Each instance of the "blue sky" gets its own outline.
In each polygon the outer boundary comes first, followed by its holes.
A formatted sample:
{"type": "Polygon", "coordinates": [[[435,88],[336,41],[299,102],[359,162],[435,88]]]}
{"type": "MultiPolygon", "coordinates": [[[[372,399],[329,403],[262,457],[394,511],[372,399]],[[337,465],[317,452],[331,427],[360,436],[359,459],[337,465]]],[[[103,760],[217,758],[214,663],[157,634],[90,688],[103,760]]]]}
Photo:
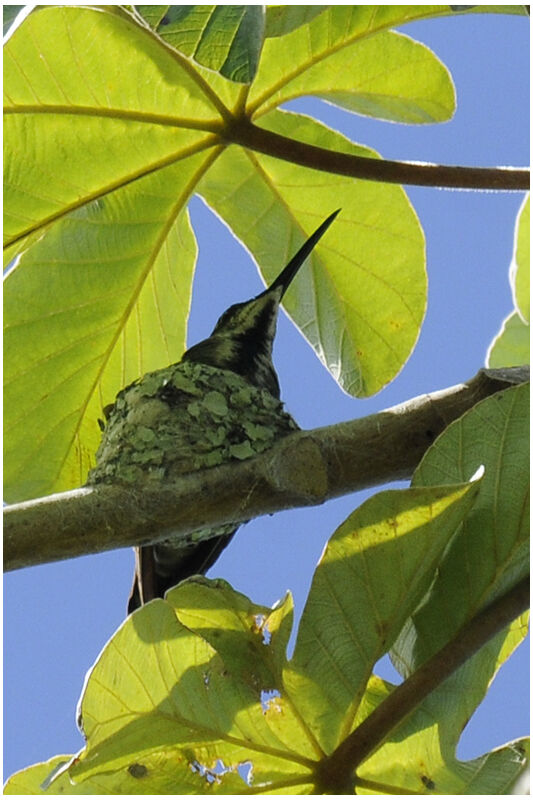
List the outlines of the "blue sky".
{"type": "MultiPolygon", "coordinates": [[[[345,396],[286,317],[280,319],[274,357],[286,406],[302,428],[312,428],[370,414],[423,393],[451,386],[471,377],[483,364],[489,343],[513,307],[507,272],[512,252],[514,220],[523,198],[520,193],[473,193],[407,187],[426,234],[429,282],[428,310],[421,335],[411,359],[393,383],[374,398],[359,400],[345,396]]],[[[10,573],[5,577],[4,628],[5,775],[56,754],[76,752],[83,744],[75,723],[75,709],[87,670],[123,618],[132,575],[133,552],[125,550],[10,573]]],[[[313,115],[355,141],[373,147],[387,158],[473,165],[526,165],[529,160],[529,31],[527,18],[498,15],[471,15],[423,22],[403,27],[403,32],[429,45],[450,69],[457,87],[458,109],[453,121],[437,126],[402,126],[365,119],[318,101],[300,100],[289,107],[313,115]]],[[[291,589],[299,617],[319,554],[332,532],[369,493],[362,492],[314,509],[300,509],[257,520],[243,527],[211,571],[260,603],[271,604],[291,589]]],[[[192,201],[191,213],[200,248],[189,334],[190,344],[207,336],[224,307],[258,293],[262,286],[255,267],[241,246],[199,200],[192,201]]],[[[458,754],[467,759],[528,732],[529,716],[526,692],[529,681],[528,647],[523,645],[498,674],[485,701],[465,730],[458,754]]],[[[382,666],[383,677],[393,676],[386,664],[382,666]]]]}

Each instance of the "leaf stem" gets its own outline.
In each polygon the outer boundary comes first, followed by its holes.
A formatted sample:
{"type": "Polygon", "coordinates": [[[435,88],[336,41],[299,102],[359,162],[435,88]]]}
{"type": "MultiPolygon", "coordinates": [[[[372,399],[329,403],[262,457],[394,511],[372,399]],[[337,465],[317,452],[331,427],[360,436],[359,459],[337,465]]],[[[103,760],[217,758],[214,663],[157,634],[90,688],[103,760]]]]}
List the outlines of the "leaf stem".
{"type": "Polygon", "coordinates": [[[238,144],[255,151],[309,168],[366,180],[442,188],[520,191],[529,190],[529,170],[524,168],[490,167],[466,167],[395,161],[358,156],[308,144],[256,126],[245,116],[227,125],[222,134],[228,143],[238,144]]]}
{"type": "Polygon", "coordinates": [[[529,607],[529,575],[465,623],[455,636],[402,683],[346,738],[332,754],[317,766],[317,790],[330,793],[340,787],[353,786],[355,770],[420,704],[423,700],[492,638],[529,607]]]}

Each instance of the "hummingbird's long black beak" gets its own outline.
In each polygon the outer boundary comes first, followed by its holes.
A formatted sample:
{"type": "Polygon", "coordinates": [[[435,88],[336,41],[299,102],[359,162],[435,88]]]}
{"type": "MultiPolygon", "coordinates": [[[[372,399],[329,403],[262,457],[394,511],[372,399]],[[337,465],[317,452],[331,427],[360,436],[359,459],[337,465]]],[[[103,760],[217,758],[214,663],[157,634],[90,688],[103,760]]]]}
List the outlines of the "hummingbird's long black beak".
{"type": "Polygon", "coordinates": [[[281,299],[295,276],[313,249],[337,216],[341,209],[338,209],[329,216],[304,243],[287,265],[263,294],[279,287],[283,288],[279,299],[281,299]]]}
{"type": "Polygon", "coordinates": [[[222,369],[228,369],[244,377],[252,383],[266,389],[275,397],[279,397],[279,386],[272,362],[272,346],[276,330],[276,325],[281,299],[297,272],[338,214],[340,209],[329,216],[307,240],[270,286],[251,299],[232,305],[220,316],[210,336],[187,350],[182,357],[182,361],[194,361],[222,369]]]}

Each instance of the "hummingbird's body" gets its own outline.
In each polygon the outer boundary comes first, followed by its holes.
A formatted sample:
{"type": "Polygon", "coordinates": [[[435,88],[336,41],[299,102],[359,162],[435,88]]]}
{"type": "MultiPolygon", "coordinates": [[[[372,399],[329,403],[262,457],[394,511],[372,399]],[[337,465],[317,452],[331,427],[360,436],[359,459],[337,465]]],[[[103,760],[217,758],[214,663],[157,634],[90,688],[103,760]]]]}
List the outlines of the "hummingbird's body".
{"type": "MultiPolygon", "coordinates": [[[[272,361],[272,349],[280,301],[297,271],[336,216],[336,211],[310,237],[273,283],[257,297],[229,308],[219,319],[210,337],[191,347],[179,363],[146,375],[120,392],[109,414],[97,457],[97,466],[89,473],[88,483],[119,482],[141,487],[147,483],[168,481],[177,476],[233,460],[242,460],[270,448],[276,440],[299,428],[279,403],[280,389],[272,361]]],[[[135,577],[128,612],[155,597],[162,597],[167,589],[190,575],[205,573],[228,543],[238,526],[229,524],[173,538],[172,534],[163,542],[138,548],[135,577]]]]}

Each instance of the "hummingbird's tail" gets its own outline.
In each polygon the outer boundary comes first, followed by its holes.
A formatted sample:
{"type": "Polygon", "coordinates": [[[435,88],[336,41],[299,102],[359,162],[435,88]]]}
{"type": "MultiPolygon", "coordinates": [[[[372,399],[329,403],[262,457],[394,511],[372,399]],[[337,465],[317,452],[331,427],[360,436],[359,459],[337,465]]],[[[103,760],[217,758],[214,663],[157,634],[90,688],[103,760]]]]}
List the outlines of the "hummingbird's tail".
{"type": "Polygon", "coordinates": [[[232,532],[192,544],[189,548],[177,550],[169,545],[151,545],[135,548],[135,567],[134,578],[127,609],[129,615],[142,605],[157,597],[163,598],[166,591],[186,578],[196,575],[204,575],[216,561],[233,537],[236,527],[232,532]]]}

